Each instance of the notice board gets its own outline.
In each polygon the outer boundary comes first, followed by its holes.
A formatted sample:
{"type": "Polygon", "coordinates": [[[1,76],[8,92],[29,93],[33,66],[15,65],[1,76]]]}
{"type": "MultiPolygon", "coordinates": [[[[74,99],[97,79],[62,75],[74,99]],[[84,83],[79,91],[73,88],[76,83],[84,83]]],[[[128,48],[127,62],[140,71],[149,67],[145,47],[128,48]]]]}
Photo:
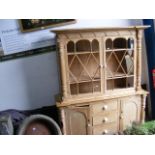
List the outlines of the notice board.
{"type": "Polygon", "coordinates": [[[55,34],[50,32],[51,31],[51,27],[55,27],[63,25],[75,23],[75,20],[69,19],[39,19],[42,21],[38,21],[38,19],[24,19],[27,20],[33,20],[30,22],[34,23],[34,28],[31,24],[29,27],[24,27],[24,31],[26,32],[21,32],[23,31],[21,27],[21,20],[13,19],[1,19],[0,22],[0,62],[4,61],[32,55],[41,54],[48,52],[54,51],[56,50],[55,43],[55,34]]]}

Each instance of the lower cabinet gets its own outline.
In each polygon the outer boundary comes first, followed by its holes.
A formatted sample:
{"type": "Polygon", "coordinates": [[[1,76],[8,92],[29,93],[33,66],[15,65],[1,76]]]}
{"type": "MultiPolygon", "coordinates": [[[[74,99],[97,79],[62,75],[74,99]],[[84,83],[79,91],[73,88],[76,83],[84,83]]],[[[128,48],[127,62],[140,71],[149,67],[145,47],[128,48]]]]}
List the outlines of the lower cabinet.
{"type": "Polygon", "coordinates": [[[61,116],[62,130],[64,134],[71,135],[88,135],[89,133],[89,107],[78,107],[75,106],[71,107],[61,108],[61,116]]]}
{"type": "Polygon", "coordinates": [[[121,106],[120,111],[120,130],[122,131],[126,129],[127,127],[131,127],[133,123],[133,122],[138,123],[140,123],[142,118],[141,119],[142,107],[142,101],[141,96],[132,96],[134,97],[125,98],[120,100],[120,108],[121,106]]]}
{"type": "Polygon", "coordinates": [[[80,105],[82,104],[78,104],[74,106],[61,107],[60,109],[61,113],[62,129],[63,133],[69,135],[87,135],[91,134],[95,135],[110,134],[117,134],[122,131],[131,126],[133,122],[140,123],[142,120],[141,114],[142,112],[142,99],[141,95],[136,95],[138,96],[132,96],[124,98],[121,98],[109,100],[105,100],[97,102],[92,102],[88,103],[83,106],[80,105]]]}

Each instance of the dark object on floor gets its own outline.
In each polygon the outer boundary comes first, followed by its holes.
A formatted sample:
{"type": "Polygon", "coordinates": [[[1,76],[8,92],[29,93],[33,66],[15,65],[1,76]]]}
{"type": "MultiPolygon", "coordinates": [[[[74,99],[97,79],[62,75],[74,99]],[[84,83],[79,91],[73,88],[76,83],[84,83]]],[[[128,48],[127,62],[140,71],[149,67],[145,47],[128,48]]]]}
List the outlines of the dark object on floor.
{"type": "Polygon", "coordinates": [[[13,110],[15,109],[10,110],[0,111],[0,117],[8,115],[10,115],[13,125],[14,129],[14,133],[12,134],[18,134],[18,131],[19,127],[24,120],[25,119],[31,115],[40,114],[42,114],[50,117],[56,121],[58,124],[58,111],[56,106],[54,105],[55,106],[44,107],[37,109],[24,111],[20,110],[13,110]]]}
{"type": "Polygon", "coordinates": [[[126,135],[154,135],[155,133],[155,121],[149,121],[141,125],[133,124],[133,126],[125,130],[124,133],[126,135]]]}
{"type": "Polygon", "coordinates": [[[35,121],[31,123],[30,123],[27,127],[24,134],[27,135],[51,135],[54,133],[52,133],[47,125],[48,124],[43,123],[45,122],[39,121],[35,121]]]}
{"type": "Polygon", "coordinates": [[[1,111],[0,113],[0,117],[2,117],[8,115],[10,116],[14,129],[14,133],[12,134],[16,134],[16,132],[21,122],[28,116],[29,116],[29,113],[24,111],[12,110],[8,110],[4,111],[1,111]]]}
{"type": "Polygon", "coordinates": [[[13,135],[13,131],[14,131],[12,122],[11,117],[10,115],[2,115],[4,116],[0,116],[0,135],[13,135]]]}
{"type": "Polygon", "coordinates": [[[20,127],[19,132],[18,134],[21,135],[61,135],[61,131],[57,123],[51,118],[47,116],[43,115],[30,115],[32,116],[28,117],[25,119],[20,127]]]}

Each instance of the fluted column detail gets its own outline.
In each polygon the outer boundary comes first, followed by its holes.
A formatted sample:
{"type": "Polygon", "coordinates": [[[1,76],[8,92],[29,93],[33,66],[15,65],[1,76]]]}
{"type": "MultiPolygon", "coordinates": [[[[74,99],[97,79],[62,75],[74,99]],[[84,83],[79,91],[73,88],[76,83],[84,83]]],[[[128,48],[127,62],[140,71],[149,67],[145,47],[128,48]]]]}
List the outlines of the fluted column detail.
{"type": "Polygon", "coordinates": [[[141,65],[142,67],[142,31],[143,30],[139,29],[137,31],[137,90],[141,90],[141,81],[142,69],[141,65]]]}

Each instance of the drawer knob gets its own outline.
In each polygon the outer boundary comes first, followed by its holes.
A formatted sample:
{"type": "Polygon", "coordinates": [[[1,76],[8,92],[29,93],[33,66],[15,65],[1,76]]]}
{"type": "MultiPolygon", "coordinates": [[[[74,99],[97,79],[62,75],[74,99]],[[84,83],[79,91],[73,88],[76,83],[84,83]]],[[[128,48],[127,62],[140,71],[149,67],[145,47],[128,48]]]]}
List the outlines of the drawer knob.
{"type": "Polygon", "coordinates": [[[92,126],[90,125],[92,124],[88,123],[88,127],[92,126]]]}
{"type": "Polygon", "coordinates": [[[106,105],[104,105],[102,109],[103,110],[107,110],[108,106],[106,105]]]}
{"type": "Polygon", "coordinates": [[[108,130],[104,130],[102,134],[108,134],[108,130]]]}
{"type": "Polygon", "coordinates": [[[103,124],[104,123],[108,122],[108,118],[105,117],[103,120],[103,124]]]}
{"type": "Polygon", "coordinates": [[[121,114],[120,119],[124,119],[124,118],[121,114]]]}

